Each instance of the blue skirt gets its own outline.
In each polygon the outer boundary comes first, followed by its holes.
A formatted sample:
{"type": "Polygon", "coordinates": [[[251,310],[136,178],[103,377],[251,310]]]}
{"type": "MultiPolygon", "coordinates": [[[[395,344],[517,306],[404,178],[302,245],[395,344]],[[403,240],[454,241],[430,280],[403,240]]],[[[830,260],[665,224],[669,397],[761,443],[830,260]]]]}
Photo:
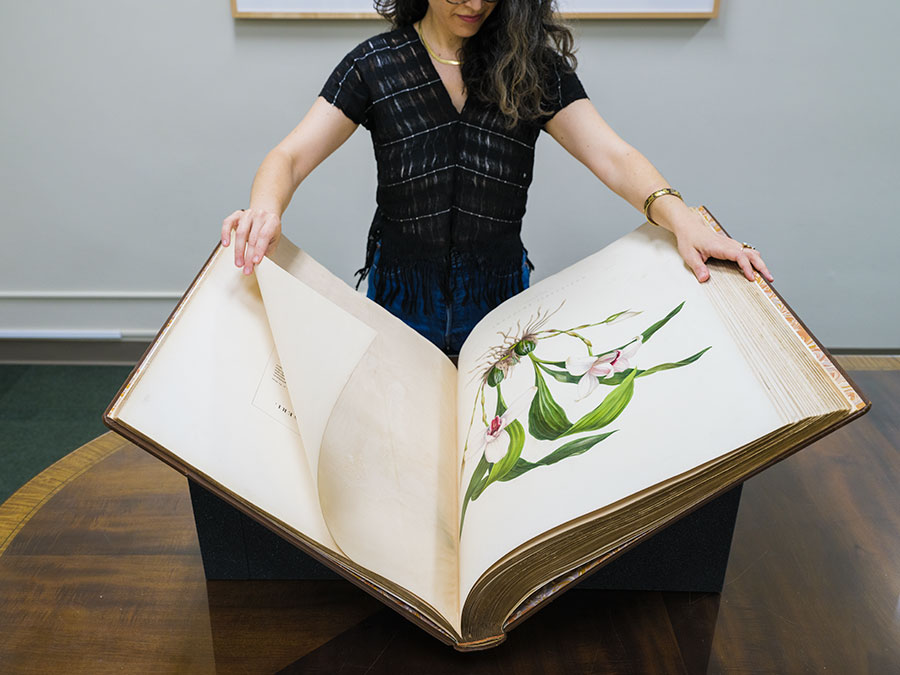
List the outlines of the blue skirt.
{"type": "MultiPolygon", "coordinates": [[[[438,284],[430,288],[418,290],[402,288],[384,307],[450,356],[458,355],[462,344],[473,328],[495,305],[470,297],[477,294],[468,293],[464,290],[470,286],[471,272],[459,259],[451,257],[449,286],[450,296],[448,301],[438,284]],[[404,302],[408,296],[414,302],[404,302]],[[431,312],[424,311],[429,304],[431,312]],[[427,304],[426,297],[430,300],[427,304]]],[[[376,250],[368,275],[368,286],[367,297],[374,300],[375,292],[381,273],[378,268],[380,250],[376,250]]],[[[530,280],[530,269],[526,256],[523,252],[519,283],[520,288],[527,288],[530,280]]]]}

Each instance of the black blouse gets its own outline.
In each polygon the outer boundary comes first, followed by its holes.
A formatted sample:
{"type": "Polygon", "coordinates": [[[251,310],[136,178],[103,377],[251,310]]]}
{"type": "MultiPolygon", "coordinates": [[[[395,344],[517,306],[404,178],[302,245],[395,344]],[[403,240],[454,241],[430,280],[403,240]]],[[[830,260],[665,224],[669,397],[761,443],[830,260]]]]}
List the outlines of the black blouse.
{"type": "Polygon", "coordinates": [[[454,260],[470,270],[467,296],[495,305],[521,290],[521,271],[524,254],[520,231],[533,172],[534,146],[543,125],[557,112],[573,101],[587,97],[577,77],[560,65],[553,74],[552,97],[543,104],[550,112],[545,118],[508,127],[501,111],[470,96],[461,112],[457,111],[414,27],[408,26],[370,38],[348,54],[328,78],[320,95],[344,112],[349,119],[370,129],[377,165],[377,207],[370,230],[365,267],[357,272],[361,281],[369,271],[376,248],[380,246],[377,302],[390,303],[402,286],[408,289],[405,298],[429,297],[416,291],[438,284],[448,298],[450,263],[454,260]]]}

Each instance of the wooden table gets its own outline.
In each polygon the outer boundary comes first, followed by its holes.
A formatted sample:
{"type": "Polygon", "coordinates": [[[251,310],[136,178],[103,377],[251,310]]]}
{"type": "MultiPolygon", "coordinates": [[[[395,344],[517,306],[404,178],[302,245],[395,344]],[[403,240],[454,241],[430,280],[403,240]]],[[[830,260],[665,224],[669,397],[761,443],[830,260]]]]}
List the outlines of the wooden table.
{"type": "Polygon", "coordinates": [[[603,673],[795,672],[900,673],[900,372],[855,372],[853,376],[875,403],[870,414],[746,483],[723,594],[706,594],[573,590],[512,631],[507,642],[494,650],[472,654],[454,653],[345,581],[205,581],[185,478],[114,434],[103,435],[47,469],[0,506],[0,673],[231,673],[307,672],[312,673],[603,673]]]}

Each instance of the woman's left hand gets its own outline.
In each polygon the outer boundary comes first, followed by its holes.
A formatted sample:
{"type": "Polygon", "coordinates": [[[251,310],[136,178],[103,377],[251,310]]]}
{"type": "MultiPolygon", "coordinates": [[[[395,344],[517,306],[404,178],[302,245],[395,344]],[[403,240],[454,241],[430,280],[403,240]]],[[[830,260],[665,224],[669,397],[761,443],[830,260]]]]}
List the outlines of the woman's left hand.
{"type": "Polygon", "coordinates": [[[754,281],[757,270],[769,283],[774,280],[760,254],[755,248],[737,241],[721,233],[716,232],[709,227],[698,214],[691,212],[691,217],[683,220],[674,231],[677,241],[677,249],[685,262],[700,282],[708,281],[710,274],[706,262],[710,258],[735,261],[749,281],[754,281]]]}

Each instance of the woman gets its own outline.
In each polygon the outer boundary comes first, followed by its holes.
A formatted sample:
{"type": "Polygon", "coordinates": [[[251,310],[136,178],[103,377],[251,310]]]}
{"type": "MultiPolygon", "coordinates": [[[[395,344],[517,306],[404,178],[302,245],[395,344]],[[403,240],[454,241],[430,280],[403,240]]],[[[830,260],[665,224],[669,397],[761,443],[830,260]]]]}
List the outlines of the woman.
{"type": "Polygon", "coordinates": [[[395,29],[360,44],[337,66],[307,116],[265,159],[254,178],[249,209],[237,211],[223,220],[222,243],[228,247],[234,230],[235,264],[249,274],[281,234],[281,216],[301,181],[362,124],[371,131],[378,169],[377,207],[370,231],[365,265],[357,274],[369,277],[369,295],[449,354],[456,353],[469,331],[490,309],[527,286],[530,265],[519,235],[532,173],[534,144],[542,128],[609,187],[645,214],[650,221],[675,233],[680,254],[701,283],[710,276],[704,261],[711,257],[735,261],[751,281],[757,269],[769,281],[773,280],[757,250],[710,230],[644,157],[615,134],[590,103],[574,71],[571,33],[556,20],[553,0],[376,0],[377,11],[391,21],[395,29]]]}

